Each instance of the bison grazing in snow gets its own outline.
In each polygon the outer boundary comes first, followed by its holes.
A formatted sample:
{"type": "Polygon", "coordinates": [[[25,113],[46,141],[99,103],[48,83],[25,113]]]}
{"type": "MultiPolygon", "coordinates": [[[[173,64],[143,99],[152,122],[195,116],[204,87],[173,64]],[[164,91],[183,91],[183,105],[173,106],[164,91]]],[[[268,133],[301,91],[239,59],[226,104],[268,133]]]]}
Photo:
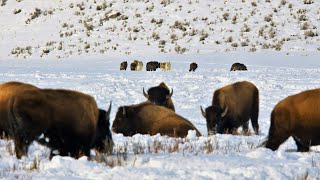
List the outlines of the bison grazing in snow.
{"type": "Polygon", "coordinates": [[[151,61],[147,63],[146,66],[146,71],[156,71],[158,67],[159,68],[160,67],[160,63],[156,61],[151,61]]]}
{"type": "Polygon", "coordinates": [[[241,63],[234,63],[231,68],[230,71],[247,71],[247,67],[243,64],[241,63]]]}
{"type": "Polygon", "coordinates": [[[205,111],[201,108],[202,115],[206,118],[207,124],[208,134],[221,133],[229,132],[234,133],[240,125],[242,127],[245,133],[248,132],[248,122],[250,118],[254,130],[257,135],[259,131],[258,119],[259,107],[259,92],[255,85],[251,83],[246,81],[242,81],[221,88],[215,91],[213,96],[212,105],[208,107],[205,111]]]}
{"type": "Polygon", "coordinates": [[[164,107],[152,104],[149,102],[145,102],[140,104],[128,106],[123,106],[119,108],[112,126],[112,130],[116,133],[121,133],[126,136],[131,136],[138,133],[143,134],[147,134],[154,135],[158,133],[172,137],[186,137],[188,134],[188,130],[195,130],[197,135],[198,136],[202,135],[200,133],[192,123],[186,119],[178,115],[174,112],[164,107]]]}
{"type": "Polygon", "coordinates": [[[194,72],[198,67],[197,63],[194,62],[190,64],[189,72],[193,71],[194,72]]]}
{"type": "Polygon", "coordinates": [[[268,148],[275,150],[284,142],[291,136],[292,136],[296,143],[298,151],[303,152],[309,151],[310,146],[316,145],[320,145],[320,109],[319,111],[320,103],[320,89],[315,89],[302,92],[298,94],[290,96],[279,102],[274,108],[271,114],[271,123],[270,127],[267,141],[263,143],[268,148]]]}
{"type": "Polygon", "coordinates": [[[149,94],[145,93],[144,88],[143,89],[143,93],[144,95],[148,100],[149,101],[157,105],[163,106],[175,111],[175,108],[173,102],[171,98],[173,94],[173,90],[170,91],[169,89],[164,82],[163,82],[158,85],[159,86],[152,87],[147,91],[148,93],[149,94]]]}
{"type": "Polygon", "coordinates": [[[11,97],[25,90],[39,89],[37,87],[30,84],[28,84],[20,82],[16,82],[12,81],[13,82],[8,82],[0,84],[0,131],[1,135],[3,134],[6,138],[9,134],[9,126],[8,113],[10,108],[9,105],[9,101],[11,97]]]}
{"type": "Polygon", "coordinates": [[[108,126],[108,122],[111,109],[111,104],[108,112],[104,113],[104,111],[99,110],[93,97],[76,91],[66,90],[39,89],[37,90],[26,90],[18,93],[10,99],[9,105],[10,109],[9,114],[10,133],[13,135],[15,146],[15,151],[18,159],[27,154],[28,147],[32,141],[37,140],[42,144],[47,145],[51,150],[50,158],[57,152],[60,156],[65,156],[69,155],[77,159],[81,152],[90,158],[90,148],[96,148],[101,151],[103,147],[113,147],[108,144],[102,144],[112,142],[108,126]]]}

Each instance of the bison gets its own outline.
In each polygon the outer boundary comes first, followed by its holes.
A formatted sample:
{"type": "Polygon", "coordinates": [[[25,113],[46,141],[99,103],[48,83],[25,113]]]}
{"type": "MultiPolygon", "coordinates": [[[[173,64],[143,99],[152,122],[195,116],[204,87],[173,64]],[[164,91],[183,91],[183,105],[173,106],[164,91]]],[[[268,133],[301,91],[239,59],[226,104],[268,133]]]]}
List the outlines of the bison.
{"type": "Polygon", "coordinates": [[[171,98],[173,94],[173,90],[172,88],[171,93],[169,89],[164,82],[161,82],[158,86],[152,87],[148,89],[147,94],[144,90],[144,87],[143,90],[143,94],[148,100],[149,101],[157,105],[163,106],[175,111],[175,108],[173,102],[171,98]]]}
{"type": "Polygon", "coordinates": [[[156,61],[151,61],[147,63],[146,66],[146,71],[156,71],[156,69],[160,67],[160,63],[156,61]]]}
{"type": "Polygon", "coordinates": [[[112,130],[116,133],[121,133],[125,136],[131,136],[138,133],[143,134],[147,134],[154,135],[158,133],[172,137],[186,137],[189,130],[195,130],[197,136],[201,136],[200,132],[196,128],[191,122],[184,118],[178,115],[174,112],[166,108],[161,106],[155,105],[149,102],[146,102],[135,105],[127,106],[121,106],[118,110],[114,121],[112,126],[112,130]]]}
{"type": "Polygon", "coordinates": [[[111,136],[107,137],[110,133],[107,129],[111,107],[111,103],[108,112],[100,111],[93,97],[77,91],[57,89],[38,89],[36,90],[26,90],[21,92],[10,98],[9,105],[10,109],[9,114],[9,118],[10,132],[13,136],[15,146],[15,150],[17,158],[21,158],[22,156],[27,154],[30,143],[36,140],[43,144],[48,146],[51,150],[50,158],[57,153],[62,156],[69,155],[77,159],[81,152],[90,158],[90,149],[108,147],[110,148],[110,141],[111,136]]]}
{"type": "Polygon", "coordinates": [[[9,105],[9,101],[11,97],[25,90],[39,89],[37,87],[30,84],[26,84],[26,83],[11,81],[13,82],[8,82],[0,84],[0,133],[4,135],[5,139],[9,137],[9,124],[8,113],[10,108],[9,105]]]}
{"type": "Polygon", "coordinates": [[[127,61],[123,61],[120,65],[120,70],[126,70],[127,69],[127,65],[128,65],[127,61]]]}
{"type": "Polygon", "coordinates": [[[170,71],[171,69],[171,62],[170,61],[168,62],[160,63],[160,68],[164,71],[170,71]]]}
{"type": "Polygon", "coordinates": [[[310,146],[316,145],[320,145],[320,113],[319,109],[320,105],[320,89],[315,89],[313,90],[308,90],[288,97],[284,99],[277,104],[272,111],[271,116],[271,123],[267,140],[263,144],[268,148],[273,150],[277,150],[280,145],[284,142],[291,136],[293,137],[297,146],[297,150],[300,152],[305,152],[309,151],[310,146]]]}
{"type": "Polygon", "coordinates": [[[231,132],[235,132],[239,126],[242,126],[244,134],[248,132],[248,122],[251,118],[251,123],[256,134],[260,133],[259,132],[258,118],[259,108],[259,92],[256,86],[252,83],[245,81],[237,82],[221,88],[215,91],[213,96],[212,105],[208,107],[205,111],[201,108],[202,115],[206,118],[208,134],[220,133],[231,132]]]}
{"type": "Polygon", "coordinates": [[[198,67],[197,63],[194,62],[190,64],[190,67],[189,72],[193,71],[194,72],[198,67]]]}
{"type": "Polygon", "coordinates": [[[143,67],[143,65],[142,61],[135,60],[131,63],[130,67],[132,71],[141,71],[143,67]]]}
{"type": "Polygon", "coordinates": [[[234,63],[231,68],[230,71],[247,71],[247,67],[243,64],[241,63],[234,63]]]}
{"type": "Polygon", "coordinates": [[[130,67],[131,71],[136,71],[137,65],[137,63],[133,62],[130,64],[130,67]]]}

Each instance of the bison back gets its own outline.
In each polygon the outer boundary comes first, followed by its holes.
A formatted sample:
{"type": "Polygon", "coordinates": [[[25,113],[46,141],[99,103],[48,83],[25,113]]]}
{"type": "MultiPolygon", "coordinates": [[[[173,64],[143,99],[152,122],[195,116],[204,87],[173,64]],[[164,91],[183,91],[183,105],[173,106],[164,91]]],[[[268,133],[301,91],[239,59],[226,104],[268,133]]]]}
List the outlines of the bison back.
{"type": "Polygon", "coordinates": [[[154,135],[158,133],[162,135],[167,135],[173,137],[184,137],[188,134],[188,130],[195,130],[197,131],[197,135],[200,135],[199,131],[198,131],[192,123],[186,119],[178,115],[173,111],[164,107],[150,104],[144,107],[138,114],[141,120],[141,124],[142,122],[147,130],[144,132],[149,132],[150,135],[154,135]]]}

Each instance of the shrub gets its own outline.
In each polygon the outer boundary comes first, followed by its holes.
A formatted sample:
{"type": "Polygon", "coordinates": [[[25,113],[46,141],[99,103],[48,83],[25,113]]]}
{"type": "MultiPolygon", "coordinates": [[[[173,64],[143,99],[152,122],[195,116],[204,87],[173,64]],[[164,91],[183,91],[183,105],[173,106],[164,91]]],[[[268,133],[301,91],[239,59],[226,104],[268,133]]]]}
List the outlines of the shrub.
{"type": "Polygon", "coordinates": [[[315,33],[311,30],[306,30],[305,32],[304,30],[304,35],[310,37],[318,36],[317,35],[317,33],[315,33]]]}
{"type": "Polygon", "coordinates": [[[307,30],[309,25],[308,22],[304,22],[300,29],[303,30],[307,30]]]}

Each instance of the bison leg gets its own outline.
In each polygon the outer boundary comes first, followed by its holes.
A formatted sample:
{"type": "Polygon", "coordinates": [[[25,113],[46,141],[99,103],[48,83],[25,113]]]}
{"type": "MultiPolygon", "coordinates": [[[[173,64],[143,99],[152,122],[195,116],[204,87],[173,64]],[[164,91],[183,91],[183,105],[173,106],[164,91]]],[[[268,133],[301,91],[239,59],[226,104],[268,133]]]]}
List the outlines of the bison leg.
{"type": "Polygon", "coordinates": [[[29,143],[27,141],[23,140],[23,138],[16,136],[14,138],[15,149],[16,155],[18,159],[22,159],[20,158],[24,155],[27,155],[29,143]]]}
{"type": "Polygon", "coordinates": [[[249,130],[249,122],[245,122],[242,126],[242,134],[245,135],[249,135],[250,131],[249,130]]]}
{"type": "Polygon", "coordinates": [[[252,126],[254,130],[256,135],[259,135],[259,127],[257,118],[255,119],[252,118],[251,120],[252,126]]]}
{"type": "Polygon", "coordinates": [[[252,105],[252,109],[250,119],[251,119],[251,123],[256,135],[259,135],[259,126],[258,122],[259,110],[259,94],[258,90],[256,91],[255,91],[253,95],[254,97],[253,96],[254,101],[252,105]]]}
{"type": "Polygon", "coordinates": [[[307,145],[303,144],[299,138],[293,137],[296,143],[297,147],[297,151],[300,152],[308,152],[310,149],[311,148],[307,145]]]}

